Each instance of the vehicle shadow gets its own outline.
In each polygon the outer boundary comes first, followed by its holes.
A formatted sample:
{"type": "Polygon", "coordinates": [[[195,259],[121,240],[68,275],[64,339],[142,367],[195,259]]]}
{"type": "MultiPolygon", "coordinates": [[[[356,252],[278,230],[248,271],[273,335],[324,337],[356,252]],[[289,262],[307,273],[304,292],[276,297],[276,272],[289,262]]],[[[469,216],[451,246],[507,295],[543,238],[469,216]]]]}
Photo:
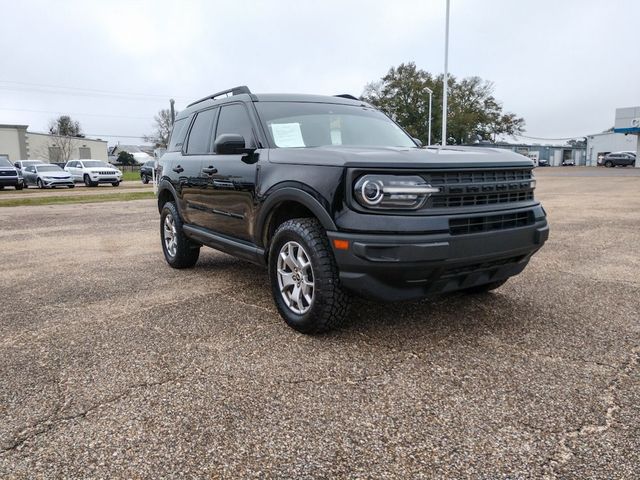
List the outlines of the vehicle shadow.
{"type": "MultiPolygon", "coordinates": [[[[354,335],[368,335],[384,337],[388,335],[414,337],[425,335],[442,335],[463,334],[476,335],[480,332],[496,334],[506,329],[508,334],[525,329],[530,322],[538,322],[546,313],[527,302],[519,295],[509,295],[513,288],[508,284],[493,292],[481,294],[454,293],[430,297],[421,300],[385,303],[354,297],[349,316],[340,329],[322,336],[347,339],[354,335]]],[[[271,293],[268,275],[264,268],[221,253],[201,258],[196,269],[207,278],[224,279],[225,283],[238,299],[276,312],[271,293]]]]}

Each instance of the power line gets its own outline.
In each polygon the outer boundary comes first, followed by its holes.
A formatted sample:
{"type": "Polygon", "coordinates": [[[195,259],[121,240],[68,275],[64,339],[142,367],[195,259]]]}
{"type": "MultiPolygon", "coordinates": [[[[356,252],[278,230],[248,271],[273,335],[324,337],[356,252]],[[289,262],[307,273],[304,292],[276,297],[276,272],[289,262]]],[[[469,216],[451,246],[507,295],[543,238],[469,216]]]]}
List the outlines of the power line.
{"type": "Polygon", "coordinates": [[[16,85],[60,89],[72,90],[98,93],[133,96],[156,97],[165,99],[170,97],[177,98],[188,98],[184,97],[166,94],[137,93],[108,90],[77,87],[71,87],[59,85],[55,85],[35,83],[23,82],[4,80],[0,80],[0,83],[6,83],[16,85]]]}
{"type": "Polygon", "coordinates": [[[35,110],[30,109],[8,108],[0,108],[0,110],[9,111],[17,111],[35,113],[57,114],[64,115],[87,116],[99,117],[110,118],[126,118],[131,119],[150,120],[154,117],[142,117],[123,115],[97,114],[87,113],[69,112],[57,111],[35,110]]]}

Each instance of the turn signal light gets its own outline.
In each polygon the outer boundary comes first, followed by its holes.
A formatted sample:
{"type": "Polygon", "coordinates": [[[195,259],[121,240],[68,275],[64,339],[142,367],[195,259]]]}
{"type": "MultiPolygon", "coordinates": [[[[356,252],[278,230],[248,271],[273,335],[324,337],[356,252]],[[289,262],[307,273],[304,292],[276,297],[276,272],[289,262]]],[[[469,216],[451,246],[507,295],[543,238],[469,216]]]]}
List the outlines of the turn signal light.
{"type": "Polygon", "coordinates": [[[333,245],[336,250],[348,250],[349,248],[349,241],[347,240],[337,239],[333,239],[333,245]]]}

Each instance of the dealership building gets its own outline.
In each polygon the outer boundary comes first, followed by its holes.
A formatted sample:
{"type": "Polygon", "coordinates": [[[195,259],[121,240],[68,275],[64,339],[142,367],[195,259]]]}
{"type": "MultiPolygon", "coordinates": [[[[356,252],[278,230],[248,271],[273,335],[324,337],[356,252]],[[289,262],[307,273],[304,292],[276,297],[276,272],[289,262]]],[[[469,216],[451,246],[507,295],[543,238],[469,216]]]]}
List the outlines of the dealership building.
{"type": "Polygon", "coordinates": [[[0,158],[5,158],[12,162],[31,159],[49,162],[62,162],[67,159],[62,157],[61,151],[68,149],[70,153],[69,159],[93,159],[107,161],[107,142],[99,139],[61,137],[44,133],[28,132],[28,125],[14,125],[0,124],[0,158]],[[61,141],[67,143],[65,149],[61,148],[61,141]]]}

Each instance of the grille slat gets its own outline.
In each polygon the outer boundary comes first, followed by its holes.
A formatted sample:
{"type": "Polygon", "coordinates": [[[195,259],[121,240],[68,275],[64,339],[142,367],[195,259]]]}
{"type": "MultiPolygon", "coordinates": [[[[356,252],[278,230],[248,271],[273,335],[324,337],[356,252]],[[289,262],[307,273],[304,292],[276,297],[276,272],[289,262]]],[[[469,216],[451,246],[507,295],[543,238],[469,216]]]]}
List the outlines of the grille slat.
{"type": "Polygon", "coordinates": [[[425,179],[430,185],[440,187],[441,192],[431,196],[427,203],[426,207],[435,208],[455,208],[480,206],[531,201],[534,197],[530,183],[533,178],[531,170],[525,169],[516,169],[510,170],[499,169],[493,170],[442,172],[429,172],[423,175],[425,179]]]}
{"type": "Polygon", "coordinates": [[[479,216],[449,219],[449,230],[451,235],[460,235],[516,228],[530,225],[534,223],[533,213],[530,211],[526,212],[520,212],[507,214],[484,216],[479,216]]]}

